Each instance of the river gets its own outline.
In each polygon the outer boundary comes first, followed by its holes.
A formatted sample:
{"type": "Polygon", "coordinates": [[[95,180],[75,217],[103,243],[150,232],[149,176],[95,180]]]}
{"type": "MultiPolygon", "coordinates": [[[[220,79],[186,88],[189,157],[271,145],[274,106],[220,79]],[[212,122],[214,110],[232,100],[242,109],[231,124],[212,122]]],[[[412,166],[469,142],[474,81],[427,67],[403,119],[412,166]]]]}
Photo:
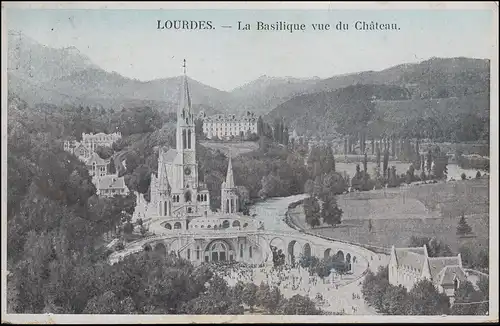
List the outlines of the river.
{"type": "Polygon", "coordinates": [[[255,219],[263,222],[265,230],[285,232],[298,232],[287,225],[284,220],[288,207],[291,203],[298,201],[307,197],[307,194],[300,194],[286,197],[278,197],[266,199],[265,201],[259,202],[254,205],[250,208],[250,214],[252,217],[255,213],[255,219]]]}

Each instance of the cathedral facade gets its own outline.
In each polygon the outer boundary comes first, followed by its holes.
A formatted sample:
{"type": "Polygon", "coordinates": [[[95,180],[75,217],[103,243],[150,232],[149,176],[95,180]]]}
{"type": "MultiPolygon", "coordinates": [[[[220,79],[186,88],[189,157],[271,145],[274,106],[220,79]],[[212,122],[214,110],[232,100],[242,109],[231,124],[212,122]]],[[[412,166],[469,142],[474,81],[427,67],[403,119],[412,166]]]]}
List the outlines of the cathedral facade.
{"type": "Polygon", "coordinates": [[[176,149],[159,149],[158,173],[151,176],[151,191],[150,202],[146,201],[143,195],[136,193],[137,201],[133,218],[136,220],[140,218],[148,225],[150,232],[165,239],[150,245],[164,247],[167,252],[176,254],[195,263],[217,261],[258,259],[261,250],[258,241],[252,240],[251,232],[263,227],[258,221],[239,213],[240,205],[239,192],[234,180],[231,158],[229,160],[226,178],[221,187],[221,208],[214,213],[210,208],[210,194],[205,184],[199,181],[198,163],[196,156],[196,141],[195,125],[187,79],[184,73],[181,89],[181,95],[177,115],[176,138],[176,149]]]}

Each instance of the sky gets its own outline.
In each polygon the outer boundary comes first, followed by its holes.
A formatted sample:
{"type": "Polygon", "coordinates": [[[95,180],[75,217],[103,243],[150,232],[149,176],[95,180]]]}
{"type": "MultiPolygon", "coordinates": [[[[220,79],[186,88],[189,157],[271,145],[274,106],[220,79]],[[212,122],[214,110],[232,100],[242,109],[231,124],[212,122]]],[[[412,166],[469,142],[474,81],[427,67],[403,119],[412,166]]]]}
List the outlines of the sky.
{"type": "Polygon", "coordinates": [[[186,59],[188,76],[206,84],[224,90],[231,90],[264,75],[282,77],[287,76],[303,78],[317,77],[326,78],[335,75],[368,70],[381,70],[398,64],[418,62],[434,57],[454,57],[493,58],[493,16],[491,11],[481,10],[280,10],[158,10],[116,9],[72,10],[6,9],[6,22],[8,30],[18,30],[42,44],[57,48],[75,46],[96,64],[108,71],[115,71],[127,77],[145,80],[177,76],[182,73],[182,60],[186,59]],[[212,21],[215,30],[189,30],[157,29],[157,20],[199,20],[212,21]],[[306,31],[284,32],[256,30],[256,21],[267,23],[281,22],[306,24],[306,31]],[[353,28],[356,21],[395,23],[400,27],[398,31],[358,31],[353,28]],[[338,21],[349,24],[349,31],[313,31],[311,23],[328,23],[334,26],[338,21]],[[251,24],[252,31],[237,31],[238,21],[251,24]],[[233,28],[221,28],[230,24],[233,28]]]}

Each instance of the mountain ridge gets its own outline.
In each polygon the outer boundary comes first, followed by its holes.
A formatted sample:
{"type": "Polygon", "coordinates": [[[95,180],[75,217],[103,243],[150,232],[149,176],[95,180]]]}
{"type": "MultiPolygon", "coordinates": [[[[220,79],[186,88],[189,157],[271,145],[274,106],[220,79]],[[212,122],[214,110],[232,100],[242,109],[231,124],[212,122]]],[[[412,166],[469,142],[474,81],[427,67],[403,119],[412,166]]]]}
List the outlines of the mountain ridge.
{"type": "MultiPolygon", "coordinates": [[[[452,98],[489,92],[490,60],[464,57],[442,58],[435,57],[416,63],[403,63],[377,71],[366,71],[337,75],[328,78],[310,77],[278,77],[262,75],[256,79],[228,91],[217,89],[188,77],[191,89],[192,101],[199,111],[203,111],[209,115],[224,112],[232,112],[239,113],[249,111],[264,115],[297,96],[332,91],[358,84],[377,85],[388,85],[406,89],[412,99],[452,98]]],[[[27,36],[16,36],[9,33],[8,65],[9,69],[9,90],[24,98],[30,104],[43,103],[66,105],[100,105],[106,107],[119,108],[123,106],[152,104],[159,109],[168,112],[175,109],[179,92],[180,76],[167,77],[146,81],[126,77],[117,72],[106,71],[92,62],[90,58],[73,46],[55,49],[41,44],[27,36]]]]}

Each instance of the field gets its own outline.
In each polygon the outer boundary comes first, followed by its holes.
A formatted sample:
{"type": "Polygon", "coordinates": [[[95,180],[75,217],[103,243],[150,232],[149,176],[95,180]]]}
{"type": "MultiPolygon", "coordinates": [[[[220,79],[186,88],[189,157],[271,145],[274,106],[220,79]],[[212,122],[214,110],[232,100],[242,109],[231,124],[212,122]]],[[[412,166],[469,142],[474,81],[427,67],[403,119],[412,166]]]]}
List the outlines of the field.
{"type": "MultiPolygon", "coordinates": [[[[435,237],[444,241],[455,251],[463,244],[469,243],[477,248],[489,246],[489,183],[487,179],[478,179],[407,187],[406,189],[394,188],[383,190],[349,194],[338,196],[338,204],[344,211],[342,224],[337,227],[321,226],[309,231],[341,240],[382,247],[399,246],[406,246],[411,236],[418,236],[435,237]],[[456,227],[462,211],[466,214],[467,222],[473,229],[474,237],[460,238],[456,235],[456,227]],[[368,230],[371,219],[372,231],[368,230]]],[[[293,221],[302,228],[308,228],[305,224],[302,205],[290,211],[293,221]]]]}
{"type": "Polygon", "coordinates": [[[256,150],[260,147],[257,142],[247,141],[222,142],[218,141],[217,142],[213,141],[201,141],[201,145],[215,150],[219,150],[228,155],[230,150],[233,158],[241,154],[256,150]]]}

